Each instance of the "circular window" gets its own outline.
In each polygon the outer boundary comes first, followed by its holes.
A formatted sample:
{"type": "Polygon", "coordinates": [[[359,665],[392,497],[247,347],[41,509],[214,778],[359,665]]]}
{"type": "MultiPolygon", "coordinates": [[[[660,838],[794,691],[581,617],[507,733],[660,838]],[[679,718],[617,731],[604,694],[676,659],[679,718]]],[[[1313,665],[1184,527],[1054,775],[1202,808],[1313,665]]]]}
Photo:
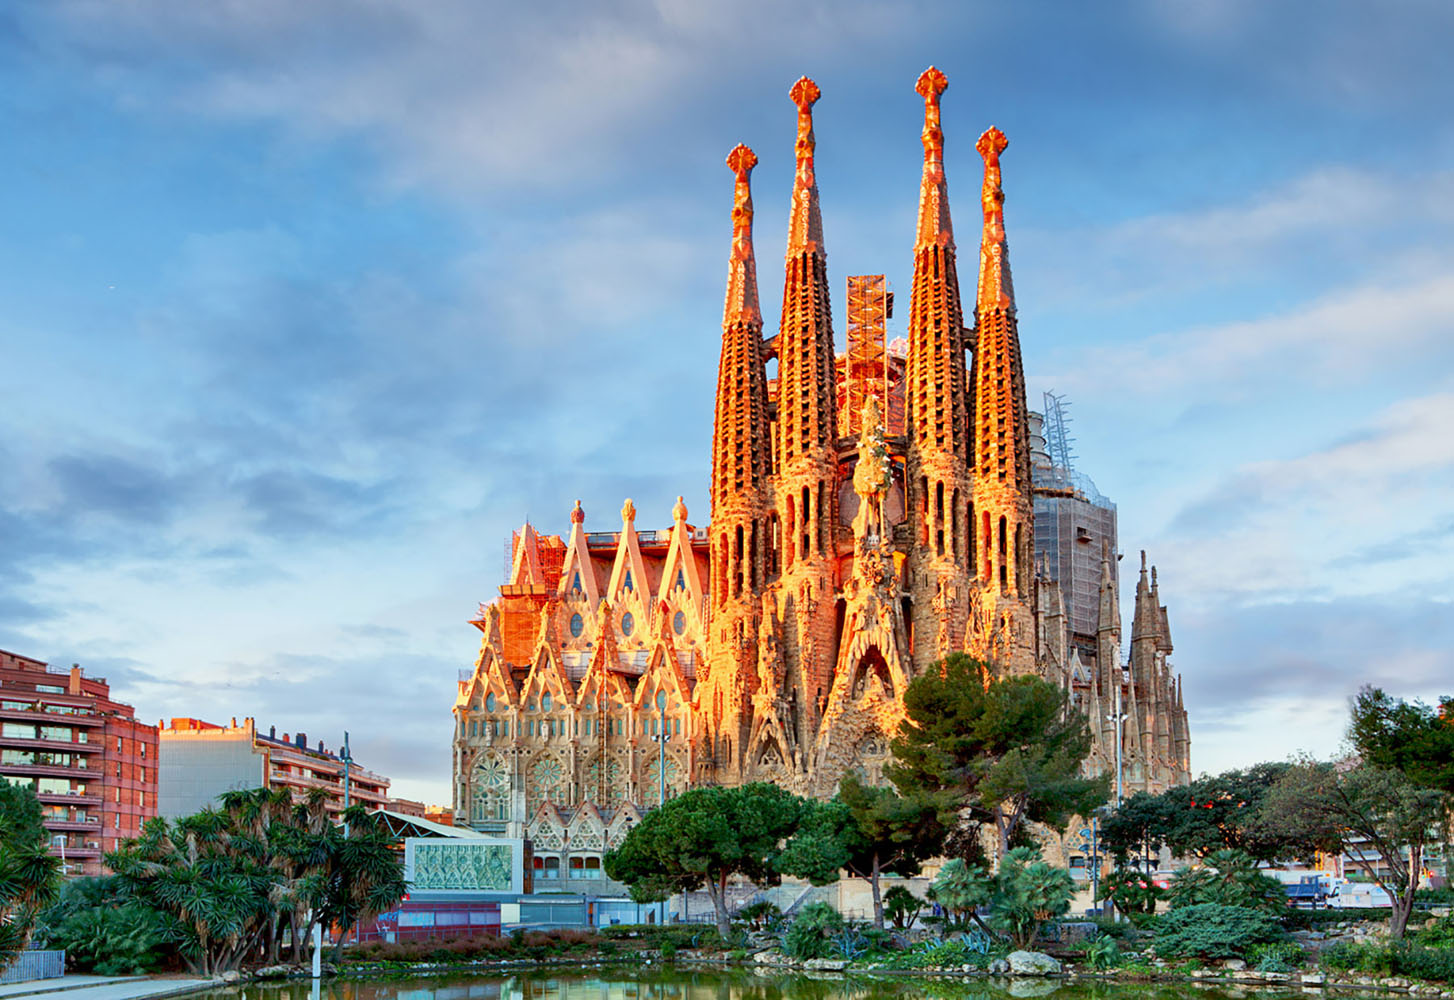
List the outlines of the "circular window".
{"type": "Polygon", "coordinates": [[[488,693],[485,699],[485,707],[487,711],[494,712],[496,707],[496,699],[494,693],[488,693]]]}
{"type": "Polygon", "coordinates": [[[673,621],[673,627],[676,634],[680,635],[684,633],[686,626],[686,619],[684,613],[679,610],[674,614],[673,621]]]}
{"type": "Polygon", "coordinates": [[[552,695],[548,692],[543,695],[541,705],[542,711],[549,712],[552,710],[552,695]]]}
{"type": "Polygon", "coordinates": [[[626,612],[621,619],[621,630],[623,635],[629,636],[633,633],[634,627],[634,618],[631,612],[626,612]]]}
{"type": "Polygon", "coordinates": [[[569,628],[572,637],[578,637],[582,634],[584,627],[584,621],[581,613],[574,613],[570,619],[569,628]]]}

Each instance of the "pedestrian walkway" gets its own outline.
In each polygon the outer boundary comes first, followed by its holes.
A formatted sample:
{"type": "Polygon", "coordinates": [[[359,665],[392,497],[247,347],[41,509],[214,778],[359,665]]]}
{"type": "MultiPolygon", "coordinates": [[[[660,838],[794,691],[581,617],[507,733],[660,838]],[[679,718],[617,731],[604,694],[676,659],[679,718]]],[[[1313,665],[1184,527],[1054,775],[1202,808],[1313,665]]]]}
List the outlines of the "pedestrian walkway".
{"type": "Polygon", "coordinates": [[[220,980],[192,978],[110,977],[91,975],[68,975],[60,978],[36,980],[0,986],[0,1000],[16,1000],[23,997],[29,1000],[148,1000],[196,991],[219,985],[220,980]]]}

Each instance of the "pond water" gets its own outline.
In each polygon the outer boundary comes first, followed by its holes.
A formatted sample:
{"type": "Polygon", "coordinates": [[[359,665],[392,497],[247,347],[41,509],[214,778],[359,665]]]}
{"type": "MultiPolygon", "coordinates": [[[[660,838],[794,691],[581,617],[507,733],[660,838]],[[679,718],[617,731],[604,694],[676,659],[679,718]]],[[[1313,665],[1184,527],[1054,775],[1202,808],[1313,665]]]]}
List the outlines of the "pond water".
{"type": "MultiPolygon", "coordinates": [[[[1287,988],[1260,990],[1192,985],[1078,983],[1059,980],[966,980],[913,976],[882,976],[792,975],[751,970],[696,970],[685,968],[612,969],[566,972],[556,970],[485,976],[448,975],[391,979],[373,978],[332,982],[315,991],[306,981],[274,986],[244,986],[195,995],[188,1000],[908,1000],[922,996],[950,1000],[1001,1000],[1018,997],[1053,997],[1057,1000],[1192,1000],[1231,1000],[1248,997],[1264,1000],[1321,995],[1287,988]]],[[[1353,1000],[1354,994],[1339,992],[1340,999],[1353,1000]]]]}

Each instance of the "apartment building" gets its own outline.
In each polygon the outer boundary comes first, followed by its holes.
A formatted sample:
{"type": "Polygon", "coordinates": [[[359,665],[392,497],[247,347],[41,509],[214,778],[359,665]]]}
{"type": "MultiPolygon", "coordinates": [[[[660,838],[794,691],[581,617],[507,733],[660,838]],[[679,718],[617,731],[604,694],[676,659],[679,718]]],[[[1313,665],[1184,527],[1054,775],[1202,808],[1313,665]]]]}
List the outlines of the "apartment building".
{"type": "Polygon", "coordinates": [[[136,720],[133,707],[113,700],[105,678],[86,677],[80,666],[58,670],[41,661],[0,649],[0,778],[33,788],[40,800],[53,853],[64,858],[67,874],[101,874],[103,854],[124,839],[138,835],[145,820],[157,814],[158,728],[136,720]]]}
{"type": "Polygon", "coordinates": [[[330,813],[342,811],[347,783],[348,800],[372,810],[390,807],[389,779],[352,761],[345,762],[340,753],[325,747],[321,740],[310,746],[306,733],[278,734],[274,726],[261,733],[252,718],[245,718],[240,725],[235,718],[224,726],[193,718],[173,718],[159,733],[160,815],[175,819],[217,804],[222,792],[262,787],[288,789],[300,802],[311,789],[320,788],[327,792],[330,813]]]}

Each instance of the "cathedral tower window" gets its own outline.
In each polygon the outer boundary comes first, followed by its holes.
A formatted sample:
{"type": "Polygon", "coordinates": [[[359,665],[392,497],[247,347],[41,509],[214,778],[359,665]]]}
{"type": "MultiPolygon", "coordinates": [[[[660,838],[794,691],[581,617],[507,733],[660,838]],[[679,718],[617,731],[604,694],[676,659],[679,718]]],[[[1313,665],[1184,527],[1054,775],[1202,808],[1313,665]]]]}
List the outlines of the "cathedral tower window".
{"type": "Polygon", "coordinates": [[[490,692],[486,696],[484,704],[487,711],[494,712],[496,707],[496,698],[494,693],[490,692]]]}
{"type": "Polygon", "coordinates": [[[584,630],[584,620],[581,614],[575,612],[571,618],[569,624],[569,629],[570,633],[573,638],[579,638],[584,630]]]}

